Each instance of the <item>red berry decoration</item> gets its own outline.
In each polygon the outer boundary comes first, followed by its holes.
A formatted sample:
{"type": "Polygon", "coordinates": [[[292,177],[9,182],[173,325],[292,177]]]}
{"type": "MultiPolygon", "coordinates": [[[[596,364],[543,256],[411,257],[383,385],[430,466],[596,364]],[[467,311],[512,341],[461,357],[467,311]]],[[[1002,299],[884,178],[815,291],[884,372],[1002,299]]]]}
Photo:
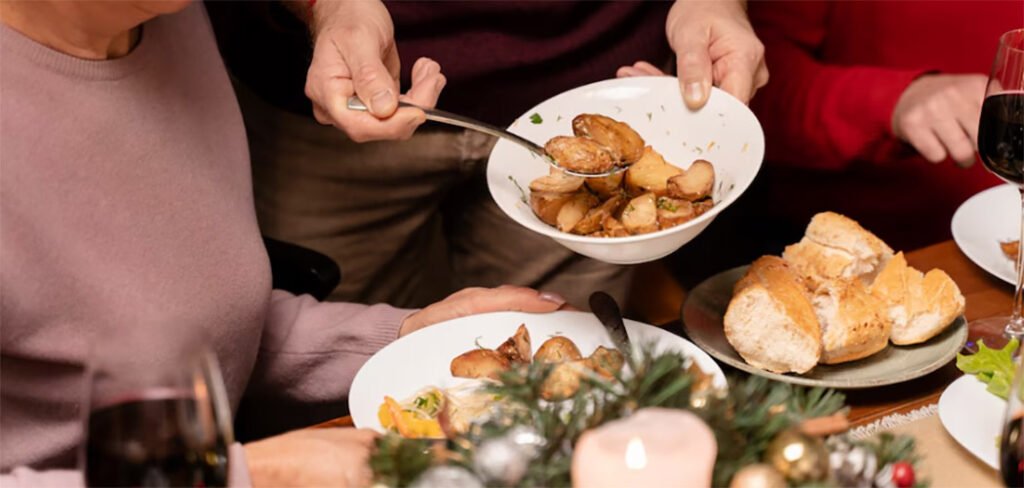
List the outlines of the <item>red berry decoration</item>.
{"type": "Polygon", "coordinates": [[[892,481],[900,488],[908,488],[914,485],[915,481],[915,476],[913,466],[907,462],[896,462],[892,464],[892,481]]]}

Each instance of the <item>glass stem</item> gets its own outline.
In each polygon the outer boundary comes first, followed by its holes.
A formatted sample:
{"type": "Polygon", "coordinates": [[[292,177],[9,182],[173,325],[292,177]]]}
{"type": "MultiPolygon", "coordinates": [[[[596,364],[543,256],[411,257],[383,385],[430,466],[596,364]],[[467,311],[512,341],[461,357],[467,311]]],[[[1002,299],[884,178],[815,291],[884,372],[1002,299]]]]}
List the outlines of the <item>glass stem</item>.
{"type": "Polygon", "coordinates": [[[1018,251],[1016,261],[1016,276],[1017,278],[1012,313],[1009,323],[1005,326],[1004,335],[1010,338],[1014,337],[1021,339],[1024,335],[1024,318],[1022,318],[1022,305],[1024,305],[1024,186],[1020,186],[1019,190],[1021,197],[1021,226],[1019,232],[1018,251]]]}

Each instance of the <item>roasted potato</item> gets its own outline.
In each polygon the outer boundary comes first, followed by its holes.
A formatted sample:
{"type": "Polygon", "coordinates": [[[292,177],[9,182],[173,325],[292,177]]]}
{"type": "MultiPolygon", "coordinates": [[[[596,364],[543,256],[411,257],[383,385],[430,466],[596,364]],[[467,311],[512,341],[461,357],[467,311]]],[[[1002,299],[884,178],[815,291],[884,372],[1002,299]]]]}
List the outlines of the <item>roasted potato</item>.
{"type": "Polygon", "coordinates": [[[666,229],[684,223],[697,217],[697,215],[692,202],[686,200],[663,197],[658,199],[657,204],[657,215],[660,229],[666,229]]]}
{"type": "Polygon", "coordinates": [[[531,192],[572,193],[580,189],[584,183],[584,178],[576,176],[572,176],[552,168],[554,171],[547,175],[534,179],[529,186],[531,192]]]}
{"type": "Polygon", "coordinates": [[[553,158],[559,167],[563,169],[585,174],[595,174],[609,171],[615,166],[615,162],[606,149],[594,140],[582,137],[564,136],[556,136],[548,141],[545,145],[545,150],[549,156],[553,158]]]}
{"type": "Polygon", "coordinates": [[[610,379],[614,377],[615,373],[620,371],[624,363],[624,359],[622,355],[618,350],[605,348],[604,346],[599,346],[589,357],[585,359],[585,366],[605,378],[610,379]]]}
{"type": "Polygon", "coordinates": [[[655,195],[652,193],[645,193],[629,201],[622,213],[621,219],[621,223],[629,233],[634,235],[647,233],[659,230],[655,195]]]}
{"type": "Polygon", "coordinates": [[[505,357],[496,351],[487,349],[475,349],[466,352],[453,359],[450,364],[450,371],[453,376],[465,378],[483,378],[498,379],[499,374],[510,369],[511,365],[510,361],[505,357]]]}
{"type": "Polygon", "coordinates": [[[585,191],[581,191],[572,195],[572,197],[562,205],[556,217],[556,227],[563,232],[570,232],[584,217],[590,209],[598,205],[599,201],[597,197],[585,191]]]}
{"type": "Polygon", "coordinates": [[[603,200],[611,197],[616,194],[621,193],[622,183],[625,174],[621,172],[602,177],[585,178],[585,185],[600,198],[603,200]]]}
{"type": "Polygon", "coordinates": [[[531,191],[530,196],[530,207],[538,218],[549,225],[557,226],[558,222],[557,218],[562,207],[573,197],[574,193],[558,193],[531,191]]]}
{"type": "Polygon", "coordinates": [[[714,169],[710,162],[703,160],[697,160],[685,171],[668,179],[667,192],[670,197],[692,201],[700,200],[709,196],[713,188],[715,177],[714,169]]]}
{"type": "Polygon", "coordinates": [[[592,114],[580,114],[572,120],[573,133],[577,136],[590,138],[602,145],[609,153],[618,166],[622,166],[634,163],[641,158],[645,144],[639,134],[626,124],[602,115],[592,114]]]}
{"type": "Polygon", "coordinates": [[[612,216],[607,216],[602,223],[603,231],[603,237],[625,237],[629,235],[629,231],[625,228],[619,220],[612,216]]]}
{"type": "Polygon", "coordinates": [[[707,198],[705,199],[693,202],[693,207],[695,212],[697,216],[701,215],[713,207],[714,204],[711,198],[707,198]]]}
{"type": "Polygon", "coordinates": [[[583,360],[576,360],[574,361],[561,362],[555,365],[541,386],[541,397],[546,400],[553,401],[563,400],[571,397],[576,393],[580,386],[582,377],[585,372],[586,367],[583,360]]]}
{"type": "Polygon", "coordinates": [[[531,342],[528,330],[525,328],[525,324],[521,324],[514,335],[507,340],[495,350],[501,355],[507,359],[512,363],[527,363],[531,362],[532,352],[531,342]]]}
{"type": "Polygon", "coordinates": [[[580,351],[574,343],[568,338],[561,336],[555,336],[544,342],[533,356],[533,360],[548,363],[555,363],[578,360],[582,358],[580,351]]]}
{"type": "Polygon", "coordinates": [[[612,197],[602,203],[598,206],[591,209],[576,225],[572,230],[572,233],[583,235],[588,235],[602,230],[603,223],[605,218],[610,216],[617,211],[624,199],[621,193],[612,197]]]}
{"type": "Polygon", "coordinates": [[[650,146],[645,146],[642,157],[627,170],[624,180],[626,190],[629,195],[634,197],[645,193],[651,192],[660,197],[667,195],[667,186],[669,178],[681,174],[683,170],[666,162],[660,154],[653,150],[650,146]]]}

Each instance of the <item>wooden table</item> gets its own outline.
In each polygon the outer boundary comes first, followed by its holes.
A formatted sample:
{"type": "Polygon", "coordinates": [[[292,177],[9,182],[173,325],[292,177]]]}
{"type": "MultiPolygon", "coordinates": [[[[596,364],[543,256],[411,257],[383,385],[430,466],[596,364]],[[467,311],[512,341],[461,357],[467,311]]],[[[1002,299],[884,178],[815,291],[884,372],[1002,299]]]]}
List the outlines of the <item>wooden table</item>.
{"type": "MultiPolygon", "coordinates": [[[[965,315],[967,320],[1009,314],[1013,290],[1011,286],[980,269],[965,257],[952,241],[947,241],[905,254],[907,261],[912,266],[925,272],[933,268],[940,268],[947,272],[958,285],[966,300],[966,310],[965,315]]],[[[851,408],[849,419],[853,425],[864,425],[894,413],[902,413],[937,402],[942,390],[960,375],[952,361],[942,368],[922,378],[890,386],[870,389],[846,391],[847,403],[851,408]]],[[[648,322],[667,327],[672,320],[678,320],[679,307],[685,297],[685,292],[677,286],[660,287],[661,290],[669,289],[672,296],[661,296],[655,301],[665,310],[649,309],[644,311],[648,322]]],[[[352,426],[351,418],[346,416],[320,424],[315,427],[329,427],[352,426]]]]}

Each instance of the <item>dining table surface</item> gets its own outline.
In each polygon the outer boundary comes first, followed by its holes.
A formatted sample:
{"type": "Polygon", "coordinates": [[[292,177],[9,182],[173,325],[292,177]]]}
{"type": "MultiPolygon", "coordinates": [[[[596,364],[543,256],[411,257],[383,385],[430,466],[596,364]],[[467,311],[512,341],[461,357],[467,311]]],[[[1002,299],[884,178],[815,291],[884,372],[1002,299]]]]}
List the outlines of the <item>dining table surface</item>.
{"type": "MultiPolygon", "coordinates": [[[[936,267],[948,273],[957,284],[966,300],[965,318],[969,322],[974,319],[1009,314],[1014,296],[1012,286],[989,274],[969,260],[960,250],[954,241],[950,240],[905,253],[908,264],[925,272],[936,267]]],[[[844,391],[849,409],[848,418],[852,426],[863,426],[893,414],[904,413],[936,403],[944,389],[962,374],[955,368],[955,361],[952,361],[924,377],[888,386],[844,391]]],[[[675,310],[671,315],[662,314],[662,320],[652,320],[653,324],[676,332],[681,331],[678,311],[685,297],[685,290],[679,288],[675,293],[680,296],[661,300],[675,304],[675,310]]],[[[313,427],[337,427],[354,425],[350,416],[342,416],[320,424],[313,427]]],[[[727,372],[738,372],[726,366],[722,365],[727,372]]]]}

